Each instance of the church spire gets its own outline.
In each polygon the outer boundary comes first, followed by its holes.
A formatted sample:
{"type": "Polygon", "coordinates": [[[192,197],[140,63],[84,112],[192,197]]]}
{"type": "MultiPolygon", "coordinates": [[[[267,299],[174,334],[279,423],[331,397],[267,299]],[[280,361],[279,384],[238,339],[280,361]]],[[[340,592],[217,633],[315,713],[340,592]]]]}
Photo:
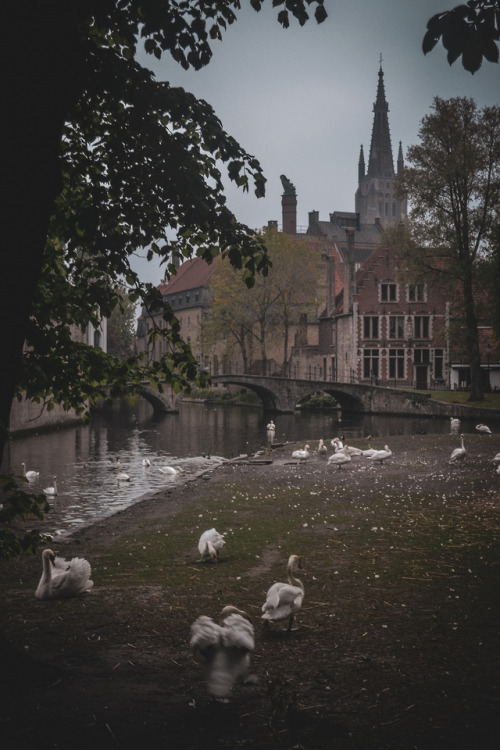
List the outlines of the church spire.
{"type": "Polygon", "coordinates": [[[373,106],[373,110],[374,114],[371,143],[368,166],[368,177],[375,178],[395,177],[388,117],[389,108],[385,97],[384,80],[384,75],[381,62],[378,77],[378,84],[376,100],[373,106]]]}

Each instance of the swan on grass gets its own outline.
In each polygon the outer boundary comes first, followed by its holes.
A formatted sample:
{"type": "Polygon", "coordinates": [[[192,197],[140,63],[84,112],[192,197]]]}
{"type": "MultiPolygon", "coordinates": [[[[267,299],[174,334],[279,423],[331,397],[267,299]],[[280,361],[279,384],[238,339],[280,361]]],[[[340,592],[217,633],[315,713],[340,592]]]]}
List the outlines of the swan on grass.
{"type": "Polygon", "coordinates": [[[304,461],[308,458],[310,454],[309,453],[310,447],[307,443],[304,448],[305,449],[299,449],[292,452],[292,458],[296,458],[300,461],[304,461]]]}
{"type": "Polygon", "coordinates": [[[466,449],[464,445],[464,434],[460,434],[461,442],[461,446],[454,449],[451,454],[450,458],[449,463],[451,463],[463,460],[466,458],[467,453],[466,449]]]}
{"type": "Polygon", "coordinates": [[[37,479],[39,476],[39,471],[29,470],[27,472],[25,462],[22,462],[22,469],[23,475],[28,481],[32,481],[37,479]]]}
{"type": "Polygon", "coordinates": [[[295,614],[301,609],[304,597],[304,587],[302,583],[299,579],[294,577],[295,568],[302,568],[300,558],[296,555],[290,555],[287,566],[288,583],[278,582],[273,584],[267,592],[266,601],[262,606],[262,618],[267,626],[272,621],[280,621],[289,619],[287,632],[291,631],[295,614]]]}
{"type": "Polygon", "coordinates": [[[93,583],[90,579],[91,567],[88,561],[83,558],[74,558],[69,561],[55,556],[51,549],[45,549],[42,554],[42,560],[43,572],[35,593],[36,598],[42,600],[68,598],[79,596],[88,592],[93,588],[93,583]]]}
{"type": "Polygon", "coordinates": [[[326,456],[328,451],[327,452],[327,447],[324,443],[324,439],[320,439],[319,442],[318,446],[317,451],[320,456],[326,456]]]}
{"type": "Polygon", "coordinates": [[[274,420],[269,420],[271,421],[267,424],[267,428],[265,428],[269,431],[275,431],[276,427],[274,422],[272,421],[274,420]]]}
{"type": "Polygon", "coordinates": [[[54,496],[58,494],[57,482],[57,478],[55,475],[53,478],[53,485],[43,489],[43,492],[45,495],[54,496]]]}
{"type": "Polygon", "coordinates": [[[349,454],[348,447],[344,446],[342,450],[338,452],[334,452],[328,459],[327,464],[330,465],[337,465],[339,470],[343,464],[351,462],[351,455],[349,454]]]}
{"type": "Polygon", "coordinates": [[[491,429],[486,425],[481,423],[477,425],[476,426],[476,430],[482,434],[492,434],[491,429]]]}
{"type": "Polygon", "coordinates": [[[451,417],[450,418],[450,428],[453,430],[457,430],[460,428],[461,424],[461,420],[457,418],[451,417]]]}
{"type": "Polygon", "coordinates": [[[201,555],[201,560],[203,561],[209,558],[214,562],[218,562],[220,550],[224,547],[225,543],[224,537],[215,528],[211,528],[201,534],[198,545],[198,549],[201,555]]]}
{"type": "Polygon", "coordinates": [[[236,681],[244,677],[250,666],[250,654],[255,650],[254,635],[254,628],[248,615],[243,611],[231,606],[225,606],[221,613],[219,623],[215,622],[209,617],[204,615],[199,617],[191,626],[190,646],[194,654],[201,661],[209,694],[217,700],[224,702],[228,701],[236,681]]]}
{"type": "Polygon", "coordinates": [[[499,452],[490,460],[493,462],[500,462],[500,452],[499,452]]]}
{"type": "Polygon", "coordinates": [[[388,458],[393,455],[391,450],[390,450],[388,445],[385,445],[384,448],[385,449],[377,450],[371,455],[367,456],[368,459],[372,461],[382,462],[388,458]]]}

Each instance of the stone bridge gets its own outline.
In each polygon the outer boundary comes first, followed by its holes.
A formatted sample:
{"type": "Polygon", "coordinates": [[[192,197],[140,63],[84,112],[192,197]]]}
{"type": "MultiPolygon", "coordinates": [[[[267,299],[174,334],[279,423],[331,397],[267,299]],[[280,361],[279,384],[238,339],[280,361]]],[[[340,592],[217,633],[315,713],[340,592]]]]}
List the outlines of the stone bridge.
{"type": "Polygon", "coordinates": [[[367,413],[406,414],[425,416],[459,416],[463,414],[459,406],[455,414],[456,406],[431,400],[429,395],[415,391],[404,391],[377,386],[325,381],[318,381],[248,375],[220,375],[211,377],[212,385],[237,385],[254,391],[261,399],[266,410],[277,413],[293,413],[296,407],[302,400],[319,392],[326,393],[334,397],[342,410],[367,413]]]}
{"type": "Polygon", "coordinates": [[[180,394],[174,393],[173,389],[169,386],[164,385],[162,393],[152,386],[148,382],[144,382],[141,387],[140,394],[143,397],[152,405],[154,412],[159,414],[164,413],[171,413],[178,412],[179,408],[179,403],[182,398],[182,393],[180,394]]]}

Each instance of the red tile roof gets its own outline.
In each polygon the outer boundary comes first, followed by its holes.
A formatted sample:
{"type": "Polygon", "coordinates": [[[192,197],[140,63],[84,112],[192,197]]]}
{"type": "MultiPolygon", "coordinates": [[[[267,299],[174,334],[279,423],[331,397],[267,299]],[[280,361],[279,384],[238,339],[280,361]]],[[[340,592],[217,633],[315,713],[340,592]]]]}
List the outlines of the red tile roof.
{"type": "Polygon", "coordinates": [[[173,294],[186,291],[191,289],[208,286],[209,281],[215,270],[219,259],[215,259],[210,265],[200,258],[194,258],[183,263],[177,270],[176,275],[171,277],[167,283],[163,282],[158,287],[163,295],[173,294]]]}

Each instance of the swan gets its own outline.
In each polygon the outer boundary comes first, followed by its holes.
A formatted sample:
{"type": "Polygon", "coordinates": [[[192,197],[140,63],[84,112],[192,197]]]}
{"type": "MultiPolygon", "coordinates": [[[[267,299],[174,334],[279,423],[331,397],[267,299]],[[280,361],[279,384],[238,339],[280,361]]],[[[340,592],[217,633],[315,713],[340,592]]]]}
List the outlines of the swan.
{"type": "Polygon", "coordinates": [[[29,481],[36,480],[39,476],[39,471],[30,470],[28,471],[26,470],[26,466],[25,462],[22,462],[22,469],[24,477],[29,481]]]}
{"type": "Polygon", "coordinates": [[[43,573],[35,593],[36,598],[43,600],[76,597],[88,592],[93,588],[93,582],[90,578],[91,567],[88,561],[82,558],[74,558],[69,561],[55,556],[51,549],[45,549],[42,554],[43,573]]]}
{"type": "Polygon", "coordinates": [[[144,458],[142,462],[142,464],[145,468],[149,468],[151,466],[151,462],[148,458],[144,458]]]}
{"type": "Polygon", "coordinates": [[[450,417],[450,426],[452,430],[456,430],[460,428],[461,423],[460,419],[456,418],[450,417]]]}
{"type": "Polygon", "coordinates": [[[327,447],[324,443],[324,439],[320,439],[319,442],[317,450],[319,455],[322,456],[326,456],[328,451],[327,452],[327,447]]]}
{"type": "Polygon", "coordinates": [[[493,459],[490,460],[493,462],[500,462],[500,452],[496,454],[493,459]]]}
{"type": "Polygon", "coordinates": [[[339,438],[336,437],[331,440],[331,444],[333,448],[336,452],[340,452],[343,448],[343,441],[339,438]]]}
{"type": "Polygon", "coordinates": [[[351,461],[351,456],[349,453],[348,448],[346,445],[341,451],[333,453],[328,459],[327,464],[330,465],[337,465],[340,471],[342,464],[347,463],[351,461]]]}
{"type": "Polygon", "coordinates": [[[181,468],[168,465],[166,465],[162,467],[158,467],[158,470],[162,473],[168,475],[176,475],[182,473],[184,470],[181,468]]]}
{"type": "Polygon", "coordinates": [[[388,445],[385,445],[383,450],[376,450],[373,454],[367,457],[369,460],[382,462],[389,457],[393,455],[391,450],[389,449],[388,445]]]}
{"type": "Polygon", "coordinates": [[[55,475],[53,478],[53,485],[43,489],[43,493],[46,495],[56,495],[58,494],[57,483],[57,478],[55,475]]]}
{"type": "Polygon", "coordinates": [[[121,463],[119,459],[116,459],[116,468],[118,471],[117,476],[117,480],[120,481],[130,481],[130,476],[126,473],[121,471],[121,463]]]}
{"type": "Polygon", "coordinates": [[[304,460],[305,461],[308,457],[309,459],[309,453],[310,445],[306,444],[304,449],[299,449],[292,452],[292,458],[296,458],[300,461],[304,460]]]}
{"type": "Polygon", "coordinates": [[[199,540],[198,547],[199,551],[202,556],[202,561],[209,557],[213,562],[217,562],[219,558],[219,552],[224,547],[225,543],[224,537],[214,528],[212,528],[202,533],[199,540]]]}
{"type": "Polygon", "coordinates": [[[484,424],[480,423],[481,424],[476,425],[476,430],[482,434],[492,434],[490,428],[484,424]]]}
{"type": "Polygon", "coordinates": [[[467,452],[464,445],[464,434],[460,434],[461,442],[461,447],[457,448],[453,450],[449,461],[450,463],[465,459],[467,452]]]}
{"type": "Polygon", "coordinates": [[[221,613],[219,623],[214,622],[209,616],[201,615],[191,626],[190,646],[195,656],[201,657],[204,675],[207,683],[208,691],[215,699],[226,702],[231,694],[234,685],[237,680],[245,675],[250,665],[250,653],[254,651],[254,628],[248,615],[243,611],[231,606],[225,606],[221,613]]]}
{"type": "Polygon", "coordinates": [[[365,457],[371,457],[373,454],[377,452],[377,450],[375,449],[370,448],[362,451],[362,455],[365,457]]]}
{"type": "Polygon", "coordinates": [[[270,420],[270,421],[267,425],[267,430],[270,431],[275,431],[276,427],[274,422],[272,421],[274,420],[270,420]]]}
{"type": "Polygon", "coordinates": [[[304,587],[301,581],[293,576],[296,568],[302,568],[300,558],[296,555],[290,555],[287,566],[288,583],[277,582],[272,585],[267,592],[266,601],[262,606],[263,613],[261,617],[268,626],[270,621],[280,621],[289,618],[289,622],[287,632],[291,631],[295,614],[301,609],[304,597],[304,587]]]}

